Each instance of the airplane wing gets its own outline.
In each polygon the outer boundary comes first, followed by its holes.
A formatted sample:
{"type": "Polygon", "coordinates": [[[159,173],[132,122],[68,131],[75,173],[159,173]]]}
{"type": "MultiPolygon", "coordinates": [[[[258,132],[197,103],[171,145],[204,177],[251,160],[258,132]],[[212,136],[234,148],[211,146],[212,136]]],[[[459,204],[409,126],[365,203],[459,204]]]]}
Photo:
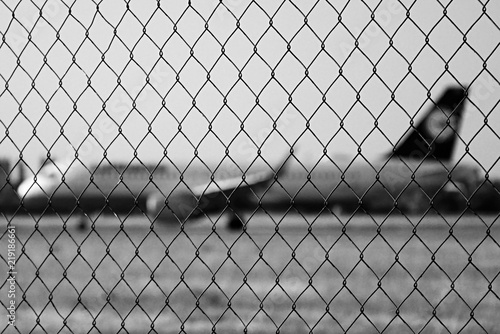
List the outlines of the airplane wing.
{"type": "Polygon", "coordinates": [[[280,172],[270,169],[269,171],[265,171],[250,173],[245,173],[241,176],[217,180],[212,180],[207,184],[198,186],[192,189],[193,195],[198,198],[197,205],[193,215],[211,212],[218,212],[229,216],[227,227],[231,229],[241,229],[243,225],[242,214],[243,210],[248,210],[252,211],[257,209],[257,204],[263,191],[270,186],[274,179],[280,172]]]}
{"type": "Polygon", "coordinates": [[[219,211],[223,213],[229,206],[233,211],[243,206],[255,202],[257,189],[264,187],[274,178],[274,172],[270,171],[268,172],[262,172],[243,174],[242,176],[223,179],[214,179],[194,187],[187,187],[174,192],[167,196],[160,192],[154,192],[148,195],[146,204],[148,213],[151,218],[169,222],[173,222],[177,221],[182,222],[189,218],[219,211]]]}
{"type": "Polygon", "coordinates": [[[193,194],[199,198],[204,197],[213,197],[223,193],[227,199],[231,195],[231,198],[239,202],[242,198],[240,197],[246,197],[245,200],[252,200],[249,196],[256,195],[255,191],[263,190],[271,184],[275,178],[279,177],[287,172],[290,159],[292,155],[287,153],[280,161],[279,163],[265,171],[253,172],[247,172],[240,176],[217,180],[217,179],[212,180],[207,184],[198,185],[192,189],[193,194]]]}
{"type": "Polygon", "coordinates": [[[192,189],[193,194],[198,197],[209,196],[214,194],[223,193],[228,196],[237,191],[244,189],[248,190],[267,185],[274,177],[275,173],[273,172],[257,172],[227,179],[210,181],[209,183],[197,186],[192,189]]]}
{"type": "Polygon", "coordinates": [[[272,167],[268,165],[264,170],[248,171],[244,172],[239,175],[226,178],[224,173],[208,178],[206,182],[191,186],[187,186],[174,192],[167,196],[159,192],[156,192],[149,195],[147,201],[147,210],[150,216],[156,219],[167,221],[183,221],[187,218],[218,211],[222,213],[229,208],[234,213],[242,209],[255,207],[260,195],[265,189],[271,185],[275,178],[284,172],[284,167],[291,155],[287,155],[285,160],[272,167]]]}

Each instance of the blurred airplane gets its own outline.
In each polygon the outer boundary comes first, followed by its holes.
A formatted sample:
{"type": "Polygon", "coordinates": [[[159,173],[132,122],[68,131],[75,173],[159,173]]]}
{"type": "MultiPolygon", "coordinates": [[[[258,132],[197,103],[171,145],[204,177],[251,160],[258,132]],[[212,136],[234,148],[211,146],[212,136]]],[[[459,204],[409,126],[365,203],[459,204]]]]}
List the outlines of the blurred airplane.
{"type": "Polygon", "coordinates": [[[478,183],[477,170],[471,166],[457,165],[451,162],[466,98],[465,90],[459,86],[447,89],[415,126],[411,127],[390,153],[378,162],[368,162],[362,156],[346,161],[335,161],[326,156],[318,163],[311,165],[297,159],[292,152],[279,166],[271,166],[265,162],[243,169],[232,163],[210,166],[202,162],[192,162],[182,166],[164,163],[153,165],[137,164],[113,164],[107,161],[88,167],[75,160],[65,163],[48,163],[39,170],[33,178],[26,179],[17,189],[23,205],[27,210],[55,211],[106,211],[131,213],[137,210],[144,212],[154,219],[183,222],[188,218],[215,212],[229,216],[229,228],[240,228],[244,226],[243,211],[320,207],[321,211],[338,205],[368,211],[379,211],[383,208],[411,212],[420,211],[430,207],[437,195],[450,193],[468,196],[478,183]]]}

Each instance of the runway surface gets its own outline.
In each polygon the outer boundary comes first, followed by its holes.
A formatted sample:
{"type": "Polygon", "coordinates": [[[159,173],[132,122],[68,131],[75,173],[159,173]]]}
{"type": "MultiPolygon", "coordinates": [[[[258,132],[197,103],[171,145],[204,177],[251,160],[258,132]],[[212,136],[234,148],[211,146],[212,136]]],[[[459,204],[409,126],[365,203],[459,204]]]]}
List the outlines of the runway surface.
{"type": "MultiPolygon", "coordinates": [[[[17,258],[16,325],[20,333],[156,333],[245,333],[308,333],[377,333],[447,332],[456,333],[499,332],[498,315],[500,311],[500,223],[495,216],[431,216],[420,217],[350,216],[282,214],[267,215],[260,213],[250,218],[246,230],[237,232],[226,230],[224,218],[210,217],[183,225],[151,223],[147,218],[139,216],[121,217],[101,216],[83,230],[78,227],[78,217],[63,218],[55,216],[39,218],[21,216],[10,220],[16,226],[17,258]]],[[[4,324],[6,309],[0,311],[0,333],[16,333],[12,327],[4,324]]],[[[7,305],[8,287],[5,283],[0,290],[2,304],[7,305]]],[[[1,249],[7,250],[7,235],[3,234],[0,240],[1,249]]],[[[7,223],[4,218],[0,223],[4,232],[7,223]]],[[[6,269],[1,274],[7,277],[6,269]]]]}

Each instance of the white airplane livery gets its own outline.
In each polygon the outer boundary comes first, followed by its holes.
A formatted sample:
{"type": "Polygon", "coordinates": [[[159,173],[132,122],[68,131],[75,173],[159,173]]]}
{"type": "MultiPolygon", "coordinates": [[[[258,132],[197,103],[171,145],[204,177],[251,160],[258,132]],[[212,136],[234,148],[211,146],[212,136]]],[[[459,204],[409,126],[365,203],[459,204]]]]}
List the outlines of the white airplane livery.
{"type": "Polygon", "coordinates": [[[341,161],[325,157],[321,162],[310,165],[296,159],[293,153],[277,166],[271,166],[266,163],[256,164],[245,170],[235,165],[208,165],[202,162],[179,165],[163,163],[156,165],[102,163],[88,167],[76,161],[65,163],[51,163],[44,165],[35,176],[27,179],[18,186],[18,193],[26,210],[57,211],[124,211],[130,213],[136,210],[144,212],[157,221],[171,221],[183,223],[190,218],[215,212],[228,215],[229,227],[240,228],[244,225],[243,213],[247,211],[299,208],[304,209],[318,207],[321,211],[336,205],[366,211],[383,209],[415,211],[428,209],[438,195],[451,193],[468,197],[478,184],[477,170],[470,166],[455,165],[451,160],[458,133],[466,98],[466,91],[460,87],[452,87],[447,89],[415,126],[411,126],[388,154],[378,161],[370,162],[363,159],[341,161]]]}

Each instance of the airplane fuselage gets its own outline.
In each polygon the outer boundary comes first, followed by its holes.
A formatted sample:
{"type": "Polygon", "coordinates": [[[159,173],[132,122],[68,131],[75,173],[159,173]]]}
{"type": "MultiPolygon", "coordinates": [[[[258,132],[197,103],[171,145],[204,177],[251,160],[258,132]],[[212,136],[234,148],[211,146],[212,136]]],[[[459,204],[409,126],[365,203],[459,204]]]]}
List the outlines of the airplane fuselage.
{"type": "MultiPolygon", "coordinates": [[[[359,207],[375,211],[418,201],[429,204],[437,194],[447,191],[451,185],[458,189],[468,187],[473,180],[470,167],[465,168],[447,165],[437,161],[414,161],[394,159],[372,163],[362,159],[339,161],[324,159],[321,163],[305,166],[300,163],[288,162],[286,173],[280,174],[266,185],[255,190],[254,195],[246,199],[244,206],[255,210],[259,205],[266,210],[296,207],[303,209],[315,209],[324,207],[343,206],[359,207]]],[[[113,165],[108,163],[86,168],[82,165],[71,165],[65,168],[56,168],[47,165],[39,174],[36,182],[32,184],[23,201],[23,205],[30,210],[53,210],[58,212],[71,211],[79,208],[87,212],[92,211],[110,210],[114,212],[130,212],[134,210],[148,211],[146,204],[150,196],[160,194],[164,199],[174,198],[179,195],[191,197],[196,201],[200,201],[199,190],[195,191],[200,185],[211,184],[215,186],[229,178],[241,178],[244,174],[263,170],[273,173],[272,169],[267,165],[256,166],[249,171],[242,170],[235,166],[210,166],[200,163],[177,166],[165,163],[157,165],[132,164],[132,165],[120,164],[113,165]]],[[[218,197],[204,197],[202,211],[223,207],[226,199],[218,197]]]]}
{"type": "Polygon", "coordinates": [[[394,159],[384,161],[370,162],[360,160],[334,163],[330,161],[322,163],[310,169],[295,166],[284,178],[280,178],[277,183],[270,188],[268,192],[263,194],[262,201],[269,208],[276,206],[284,207],[292,205],[304,209],[310,208],[315,210],[324,208],[337,206],[354,208],[358,207],[373,211],[387,210],[395,206],[402,208],[414,205],[413,201],[421,201],[420,205],[429,204],[435,197],[448,191],[454,187],[468,193],[478,181],[474,178],[476,171],[470,166],[458,166],[446,164],[436,161],[417,161],[394,159]]]}

